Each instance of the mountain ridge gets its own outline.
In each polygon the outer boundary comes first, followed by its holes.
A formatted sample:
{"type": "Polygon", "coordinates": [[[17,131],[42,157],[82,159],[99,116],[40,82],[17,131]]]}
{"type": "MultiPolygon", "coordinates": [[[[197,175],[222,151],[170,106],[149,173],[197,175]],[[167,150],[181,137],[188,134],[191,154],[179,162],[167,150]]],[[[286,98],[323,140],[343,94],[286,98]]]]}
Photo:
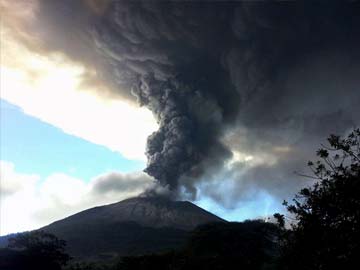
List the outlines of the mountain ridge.
{"type": "Polygon", "coordinates": [[[132,221],[146,227],[160,228],[163,227],[171,227],[184,230],[191,230],[199,225],[210,222],[225,222],[227,221],[188,201],[174,201],[160,197],[133,197],[118,202],[91,208],[84,210],[57,221],[51,223],[41,228],[42,229],[59,224],[68,220],[84,222],[84,218],[97,222],[101,219],[112,219],[113,222],[127,222],[132,221]]]}
{"type": "Polygon", "coordinates": [[[190,232],[198,226],[209,223],[221,223],[226,221],[188,201],[172,201],[168,199],[160,197],[133,197],[119,202],[101,206],[93,207],[52,223],[39,229],[53,234],[67,242],[67,250],[71,256],[79,259],[96,260],[110,259],[116,256],[138,255],[161,252],[167,250],[179,248],[185,244],[190,232]]]}

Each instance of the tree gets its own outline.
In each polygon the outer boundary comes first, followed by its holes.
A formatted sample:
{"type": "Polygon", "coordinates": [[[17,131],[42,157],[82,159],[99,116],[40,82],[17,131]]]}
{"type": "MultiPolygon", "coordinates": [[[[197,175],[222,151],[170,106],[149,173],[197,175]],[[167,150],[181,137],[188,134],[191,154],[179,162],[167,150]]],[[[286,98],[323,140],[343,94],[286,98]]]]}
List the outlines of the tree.
{"type": "Polygon", "coordinates": [[[328,140],[329,146],[323,146],[316,152],[320,160],[315,162],[309,161],[308,165],[314,174],[309,176],[317,182],[311,187],[303,188],[295,197],[292,204],[284,202],[288,211],[295,219],[290,231],[284,229],[284,216],[279,214],[274,215],[278,220],[283,232],[280,243],[282,252],[280,263],[283,269],[357,269],[353,266],[359,266],[360,250],[359,242],[360,234],[360,129],[354,129],[345,139],[331,134],[328,140]]]}
{"type": "Polygon", "coordinates": [[[39,270],[49,270],[47,269],[57,270],[62,268],[62,266],[66,265],[70,258],[65,252],[65,241],[59,239],[54,235],[40,231],[34,231],[19,234],[12,238],[10,238],[7,248],[0,250],[0,257],[7,258],[0,263],[0,268],[6,270],[30,270],[34,269],[39,270]]]}

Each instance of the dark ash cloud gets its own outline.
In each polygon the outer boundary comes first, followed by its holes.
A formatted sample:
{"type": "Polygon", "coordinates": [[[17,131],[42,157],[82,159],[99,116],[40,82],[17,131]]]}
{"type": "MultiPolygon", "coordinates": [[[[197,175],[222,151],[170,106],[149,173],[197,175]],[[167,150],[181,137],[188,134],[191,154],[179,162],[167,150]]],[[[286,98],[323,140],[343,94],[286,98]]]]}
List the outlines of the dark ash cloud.
{"type": "MultiPolygon", "coordinates": [[[[159,123],[159,130],[150,135],[146,152],[148,159],[146,172],[176,194],[188,193],[196,198],[196,191],[204,180],[215,183],[214,174],[223,181],[230,177],[234,184],[232,200],[241,199],[242,194],[254,187],[265,190],[272,195],[281,197],[303,184],[294,184],[291,169],[302,168],[320,143],[330,132],[342,133],[353,126],[359,125],[360,81],[360,7],[358,2],[346,1],[306,2],[231,2],[99,1],[53,1],[40,1],[37,23],[43,25],[46,31],[41,33],[44,49],[63,52],[73,59],[86,63],[96,69],[98,76],[111,85],[112,95],[132,99],[151,110],[159,123]],[[235,152],[254,157],[255,163],[226,167],[235,152]]],[[[214,191],[203,191],[215,197],[214,191]]]]}

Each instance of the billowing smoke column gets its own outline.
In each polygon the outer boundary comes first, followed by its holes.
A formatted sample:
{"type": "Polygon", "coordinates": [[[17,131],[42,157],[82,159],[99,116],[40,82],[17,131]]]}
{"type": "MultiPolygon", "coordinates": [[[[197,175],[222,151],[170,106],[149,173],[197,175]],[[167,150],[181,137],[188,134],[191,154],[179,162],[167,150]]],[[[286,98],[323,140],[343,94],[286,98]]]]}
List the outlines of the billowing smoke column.
{"type": "Polygon", "coordinates": [[[191,193],[195,192],[193,181],[199,178],[206,169],[215,166],[222,166],[225,159],[232,154],[220,141],[228,125],[234,125],[236,119],[240,119],[243,125],[250,127],[254,125],[274,125],[280,117],[274,116],[276,99],[282,95],[283,88],[282,83],[287,70],[307,56],[327,49],[340,48],[345,44],[357,44],[358,40],[354,26],[358,25],[358,20],[350,5],[342,5],[338,2],[316,6],[300,3],[292,4],[227,2],[223,3],[145,1],[123,2],[114,0],[92,30],[92,35],[97,45],[97,49],[111,66],[110,71],[120,88],[131,89],[140,104],[148,107],[154,114],[159,124],[159,130],[149,137],[146,152],[148,163],[145,171],[171,190],[177,192],[180,185],[191,193]],[[238,117],[240,111],[244,113],[238,117]]]}
{"type": "Polygon", "coordinates": [[[231,152],[220,143],[219,139],[224,130],[225,125],[235,119],[240,99],[225,70],[220,63],[224,44],[215,42],[221,34],[232,30],[228,19],[229,9],[224,9],[216,16],[217,10],[204,8],[200,4],[182,5],[169,3],[147,4],[114,2],[102,21],[98,24],[93,34],[99,48],[113,65],[113,72],[118,84],[132,89],[132,93],[137,97],[139,103],[148,107],[154,114],[159,124],[159,129],[148,138],[146,153],[148,160],[146,171],[164,186],[168,186],[172,191],[176,191],[181,177],[197,178],[209,163],[220,164],[225,157],[231,156],[231,152]],[[218,29],[209,29],[210,24],[215,24],[218,29]]]}
{"type": "MultiPolygon", "coordinates": [[[[40,3],[35,28],[43,29],[38,35],[43,41],[43,50],[60,51],[73,59],[95,68],[98,76],[111,86],[112,92],[127,98],[135,96],[139,104],[151,109],[159,124],[159,130],[149,137],[146,152],[148,159],[146,172],[177,195],[182,188],[193,196],[196,191],[196,181],[212,168],[221,168],[232,153],[222,142],[227,137],[227,145],[239,152],[247,152],[261,157],[253,165],[239,162],[219,177],[223,180],[227,177],[234,180],[231,192],[236,199],[252,187],[263,189],[272,194],[281,189],[285,190],[282,196],[294,188],[290,172],[302,166],[321,140],[331,132],[337,132],[358,124],[360,111],[359,103],[360,37],[360,2],[348,1],[251,2],[172,1],[48,0],[33,0],[40,3]]],[[[210,194],[216,193],[212,187],[210,194]]]]}

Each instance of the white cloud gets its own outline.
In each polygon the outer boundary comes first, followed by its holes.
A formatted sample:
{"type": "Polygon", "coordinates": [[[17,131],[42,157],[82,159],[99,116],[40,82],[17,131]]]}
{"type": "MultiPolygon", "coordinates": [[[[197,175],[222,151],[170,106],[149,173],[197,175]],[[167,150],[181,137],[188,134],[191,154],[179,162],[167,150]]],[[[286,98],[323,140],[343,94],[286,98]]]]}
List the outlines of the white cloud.
{"type": "Polygon", "coordinates": [[[107,92],[106,86],[97,81],[91,84],[85,81],[86,74],[95,73],[90,68],[67,59],[64,55],[56,53],[41,55],[30,50],[14,38],[12,32],[4,25],[1,29],[1,57],[0,66],[1,78],[0,82],[1,98],[22,108],[25,113],[59,128],[67,133],[84,139],[93,143],[105,146],[114,151],[119,152],[129,159],[146,159],[144,154],[147,136],[157,129],[157,125],[150,111],[145,108],[140,108],[123,100],[107,97],[100,97],[95,93],[101,91],[107,92]]]}
{"type": "Polygon", "coordinates": [[[29,175],[17,172],[13,164],[5,161],[0,161],[1,176],[0,195],[0,235],[28,230],[37,229],[50,223],[94,206],[112,203],[137,195],[153,184],[153,180],[149,176],[142,172],[137,172],[125,174],[114,172],[98,176],[86,183],[81,180],[62,173],[55,173],[44,179],[37,175],[29,175]]]}
{"type": "Polygon", "coordinates": [[[11,179],[11,181],[4,181],[0,182],[1,186],[1,196],[4,197],[9,196],[18,191],[19,190],[29,189],[29,188],[33,187],[40,178],[39,176],[34,174],[30,175],[21,174],[17,174],[14,169],[14,165],[12,163],[6,162],[1,161],[0,166],[0,178],[1,180],[6,179],[11,179]]]}

